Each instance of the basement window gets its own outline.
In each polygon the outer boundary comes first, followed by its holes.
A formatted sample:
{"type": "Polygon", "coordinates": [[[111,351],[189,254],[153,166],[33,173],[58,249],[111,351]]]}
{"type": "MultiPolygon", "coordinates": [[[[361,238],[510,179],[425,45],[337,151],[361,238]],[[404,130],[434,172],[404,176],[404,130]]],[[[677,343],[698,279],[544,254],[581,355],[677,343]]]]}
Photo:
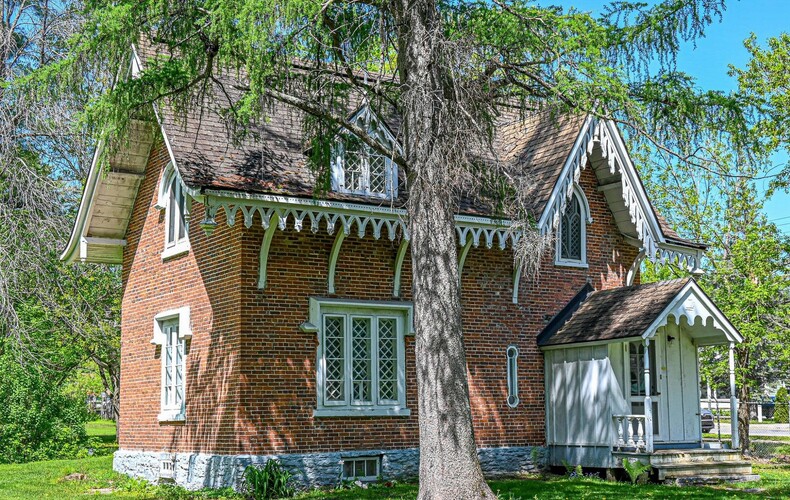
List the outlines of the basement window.
{"type": "Polygon", "coordinates": [[[380,475],[380,457],[356,457],[352,458],[344,458],[342,461],[342,480],[377,481],[380,475]]]}

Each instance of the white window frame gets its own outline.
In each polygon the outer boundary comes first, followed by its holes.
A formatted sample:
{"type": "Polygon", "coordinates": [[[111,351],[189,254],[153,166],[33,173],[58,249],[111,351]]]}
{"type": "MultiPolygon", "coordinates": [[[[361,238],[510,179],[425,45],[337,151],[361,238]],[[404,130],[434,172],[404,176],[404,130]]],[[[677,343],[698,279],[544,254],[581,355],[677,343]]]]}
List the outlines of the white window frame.
{"type": "Polygon", "coordinates": [[[159,422],[184,422],[186,414],[185,410],[187,379],[186,367],[187,349],[187,342],[192,336],[189,306],[162,312],[156,315],[154,319],[153,336],[150,343],[161,346],[160,406],[160,412],[158,416],[159,422]],[[183,353],[180,368],[183,384],[183,393],[180,405],[170,404],[166,399],[166,355],[165,350],[169,341],[166,331],[167,324],[177,323],[178,329],[178,335],[177,342],[182,344],[183,353]]]}
{"type": "Polygon", "coordinates": [[[566,200],[566,206],[572,202],[574,195],[579,199],[581,221],[580,226],[580,259],[570,259],[562,257],[562,225],[564,213],[560,215],[560,219],[557,228],[557,236],[555,240],[555,266],[569,267],[588,268],[586,248],[587,250],[586,226],[592,223],[588,201],[582,189],[575,183],[572,191],[572,195],[566,200]]]}
{"type": "Polygon", "coordinates": [[[519,352],[518,347],[514,345],[509,345],[506,350],[507,364],[507,382],[508,392],[507,403],[509,407],[513,408],[517,407],[520,401],[518,394],[518,368],[517,370],[519,352]]]}
{"type": "MultiPolygon", "coordinates": [[[[341,480],[351,481],[352,480],[358,480],[364,482],[373,482],[378,480],[381,475],[381,456],[352,456],[350,457],[343,457],[341,460],[341,480]],[[376,465],[376,475],[352,476],[345,475],[345,467],[346,463],[364,462],[370,461],[371,460],[375,461],[376,465]]],[[[368,465],[365,463],[365,468],[368,465]]]]}
{"type": "Polygon", "coordinates": [[[316,354],[316,374],[317,406],[313,413],[315,417],[359,416],[408,416],[412,413],[406,406],[405,363],[405,336],[413,334],[413,308],[411,303],[390,301],[360,301],[336,299],[310,298],[310,327],[307,331],[316,332],[318,339],[318,346],[316,354]],[[350,354],[351,318],[360,316],[378,318],[396,318],[397,380],[398,399],[385,402],[377,401],[378,393],[376,382],[378,375],[378,351],[377,336],[374,330],[371,331],[371,352],[376,354],[371,364],[371,402],[352,402],[351,385],[349,369],[351,362],[350,354]],[[345,339],[345,402],[325,401],[325,388],[326,366],[324,355],[324,321],[326,316],[344,316],[345,326],[344,331],[345,339]]]}
{"type": "MultiPolygon", "coordinates": [[[[373,155],[383,157],[385,164],[385,192],[370,191],[370,164],[367,160],[363,162],[361,175],[363,180],[364,189],[353,189],[346,186],[345,175],[346,171],[345,166],[346,152],[345,143],[341,136],[336,143],[332,157],[331,170],[332,190],[337,192],[353,194],[386,199],[391,199],[397,197],[398,185],[398,171],[397,164],[390,158],[377,152],[361,141],[360,146],[368,157],[373,155]]],[[[381,144],[399,151],[398,145],[395,139],[384,126],[382,121],[372,113],[369,109],[364,107],[350,120],[365,127],[370,135],[377,139],[381,144]]]]}
{"type": "Polygon", "coordinates": [[[161,256],[163,260],[187,253],[190,249],[189,234],[189,217],[191,210],[191,199],[171,161],[165,168],[160,184],[157,203],[154,207],[165,211],[164,249],[161,256]],[[174,238],[171,242],[169,238],[171,214],[175,210],[173,220],[177,222],[183,217],[184,223],[184,236],[179,239],[178,234],[179,228],[177,223],[173,230],[174,238]],[[180,209],[177,202],[174,207],[171,201],[171,192],[174,188],[176,190],[175,197],[184,196],[184,214],[180,214],[180,209]]]}

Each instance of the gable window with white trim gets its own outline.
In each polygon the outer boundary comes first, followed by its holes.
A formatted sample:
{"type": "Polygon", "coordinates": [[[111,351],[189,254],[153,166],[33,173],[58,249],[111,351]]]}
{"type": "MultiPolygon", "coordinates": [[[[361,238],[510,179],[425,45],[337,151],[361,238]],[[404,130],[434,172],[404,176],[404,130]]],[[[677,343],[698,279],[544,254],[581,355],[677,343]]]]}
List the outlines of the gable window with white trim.
{"type": "Polygon", "coordinates": [[[565,211],[560,219],[557,234],[555,264],[559,266],[587,267],[586,252],[586,226],[589,221],[589,210],[586,199],[580,189],[576,186],[566,203],[565,211]]]}
{"type": "MultiPolygon", "coordinates": [[[[355,136],[348,134],[341,136],[336,146],[332,166],[332,187],[334,191],[338,192],[390,199],[397,196],[397,181],[398,177],[397,166],[389,157],[375,150],[355,136]]],[[[368,109],[363,109],[352,121],[365,127],[369,135],[375,139],[386,148],[391,149],[396,147],[395,140],[376,117],[368,109]]]]}
{"type": "Polygon", "coordinates": [[[168,258],[188,252],[190,248],[188,233],[188,222],[190,207],[190,201],[183,184],[171,162],[165,169],[160,186],[158,201],[156,207],[165,210],[165,243],[162,258],[168,258]]]}
{"type": "Polygon", "coordinates": [[[311,323],[315,325],[319,340],[317,356],[317,406],[313,416],[406,416],[411,413],[405,406],[405,346],[404,337],[411,329],[411,305],[402,303],[350,302],[311,299],[311,323]]]}
{"type": "Polygon", "coordinates": [[[187,341],[191,336],[189,308],[185,307],[157,314],[154,320],[154,335],[150,343],[161,346],[161,408],[158,418],[159,422],[180,422],[185,420],[186,371],[187,341]]]}

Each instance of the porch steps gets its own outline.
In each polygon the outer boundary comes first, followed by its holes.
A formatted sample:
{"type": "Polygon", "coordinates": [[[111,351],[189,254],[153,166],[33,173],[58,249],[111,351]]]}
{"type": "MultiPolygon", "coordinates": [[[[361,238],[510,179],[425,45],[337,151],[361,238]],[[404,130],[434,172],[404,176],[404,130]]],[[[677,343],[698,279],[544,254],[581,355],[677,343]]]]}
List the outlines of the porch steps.
{"type": "Polygon", "coordinates": [[[668,450],[656,450],[653,454],[639,453],[615,453],[615,455],[624,458],[638,459],[644,463],[649,463],[655,470],[659,481],[683,484],[704,484],[720,482],[737,482],[758,480],[759,476],[753,474],[751,462],[744,460],[739,450],[715,449],[670,449],[668,450]]]}

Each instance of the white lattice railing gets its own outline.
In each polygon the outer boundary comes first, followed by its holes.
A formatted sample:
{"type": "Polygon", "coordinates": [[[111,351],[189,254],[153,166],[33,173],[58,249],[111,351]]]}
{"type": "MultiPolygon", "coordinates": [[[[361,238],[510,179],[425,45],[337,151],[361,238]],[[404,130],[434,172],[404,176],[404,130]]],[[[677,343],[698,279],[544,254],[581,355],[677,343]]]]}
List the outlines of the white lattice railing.
{"type": "Polygon", "coordinates": [[[645,435],[646,423],[646,415],[613,415],[613,421],[615,426],[616,432],[614,448],[619,451],[625,450],[644,451],[649,452],[648,447],[648,442],[645,435]]]}

